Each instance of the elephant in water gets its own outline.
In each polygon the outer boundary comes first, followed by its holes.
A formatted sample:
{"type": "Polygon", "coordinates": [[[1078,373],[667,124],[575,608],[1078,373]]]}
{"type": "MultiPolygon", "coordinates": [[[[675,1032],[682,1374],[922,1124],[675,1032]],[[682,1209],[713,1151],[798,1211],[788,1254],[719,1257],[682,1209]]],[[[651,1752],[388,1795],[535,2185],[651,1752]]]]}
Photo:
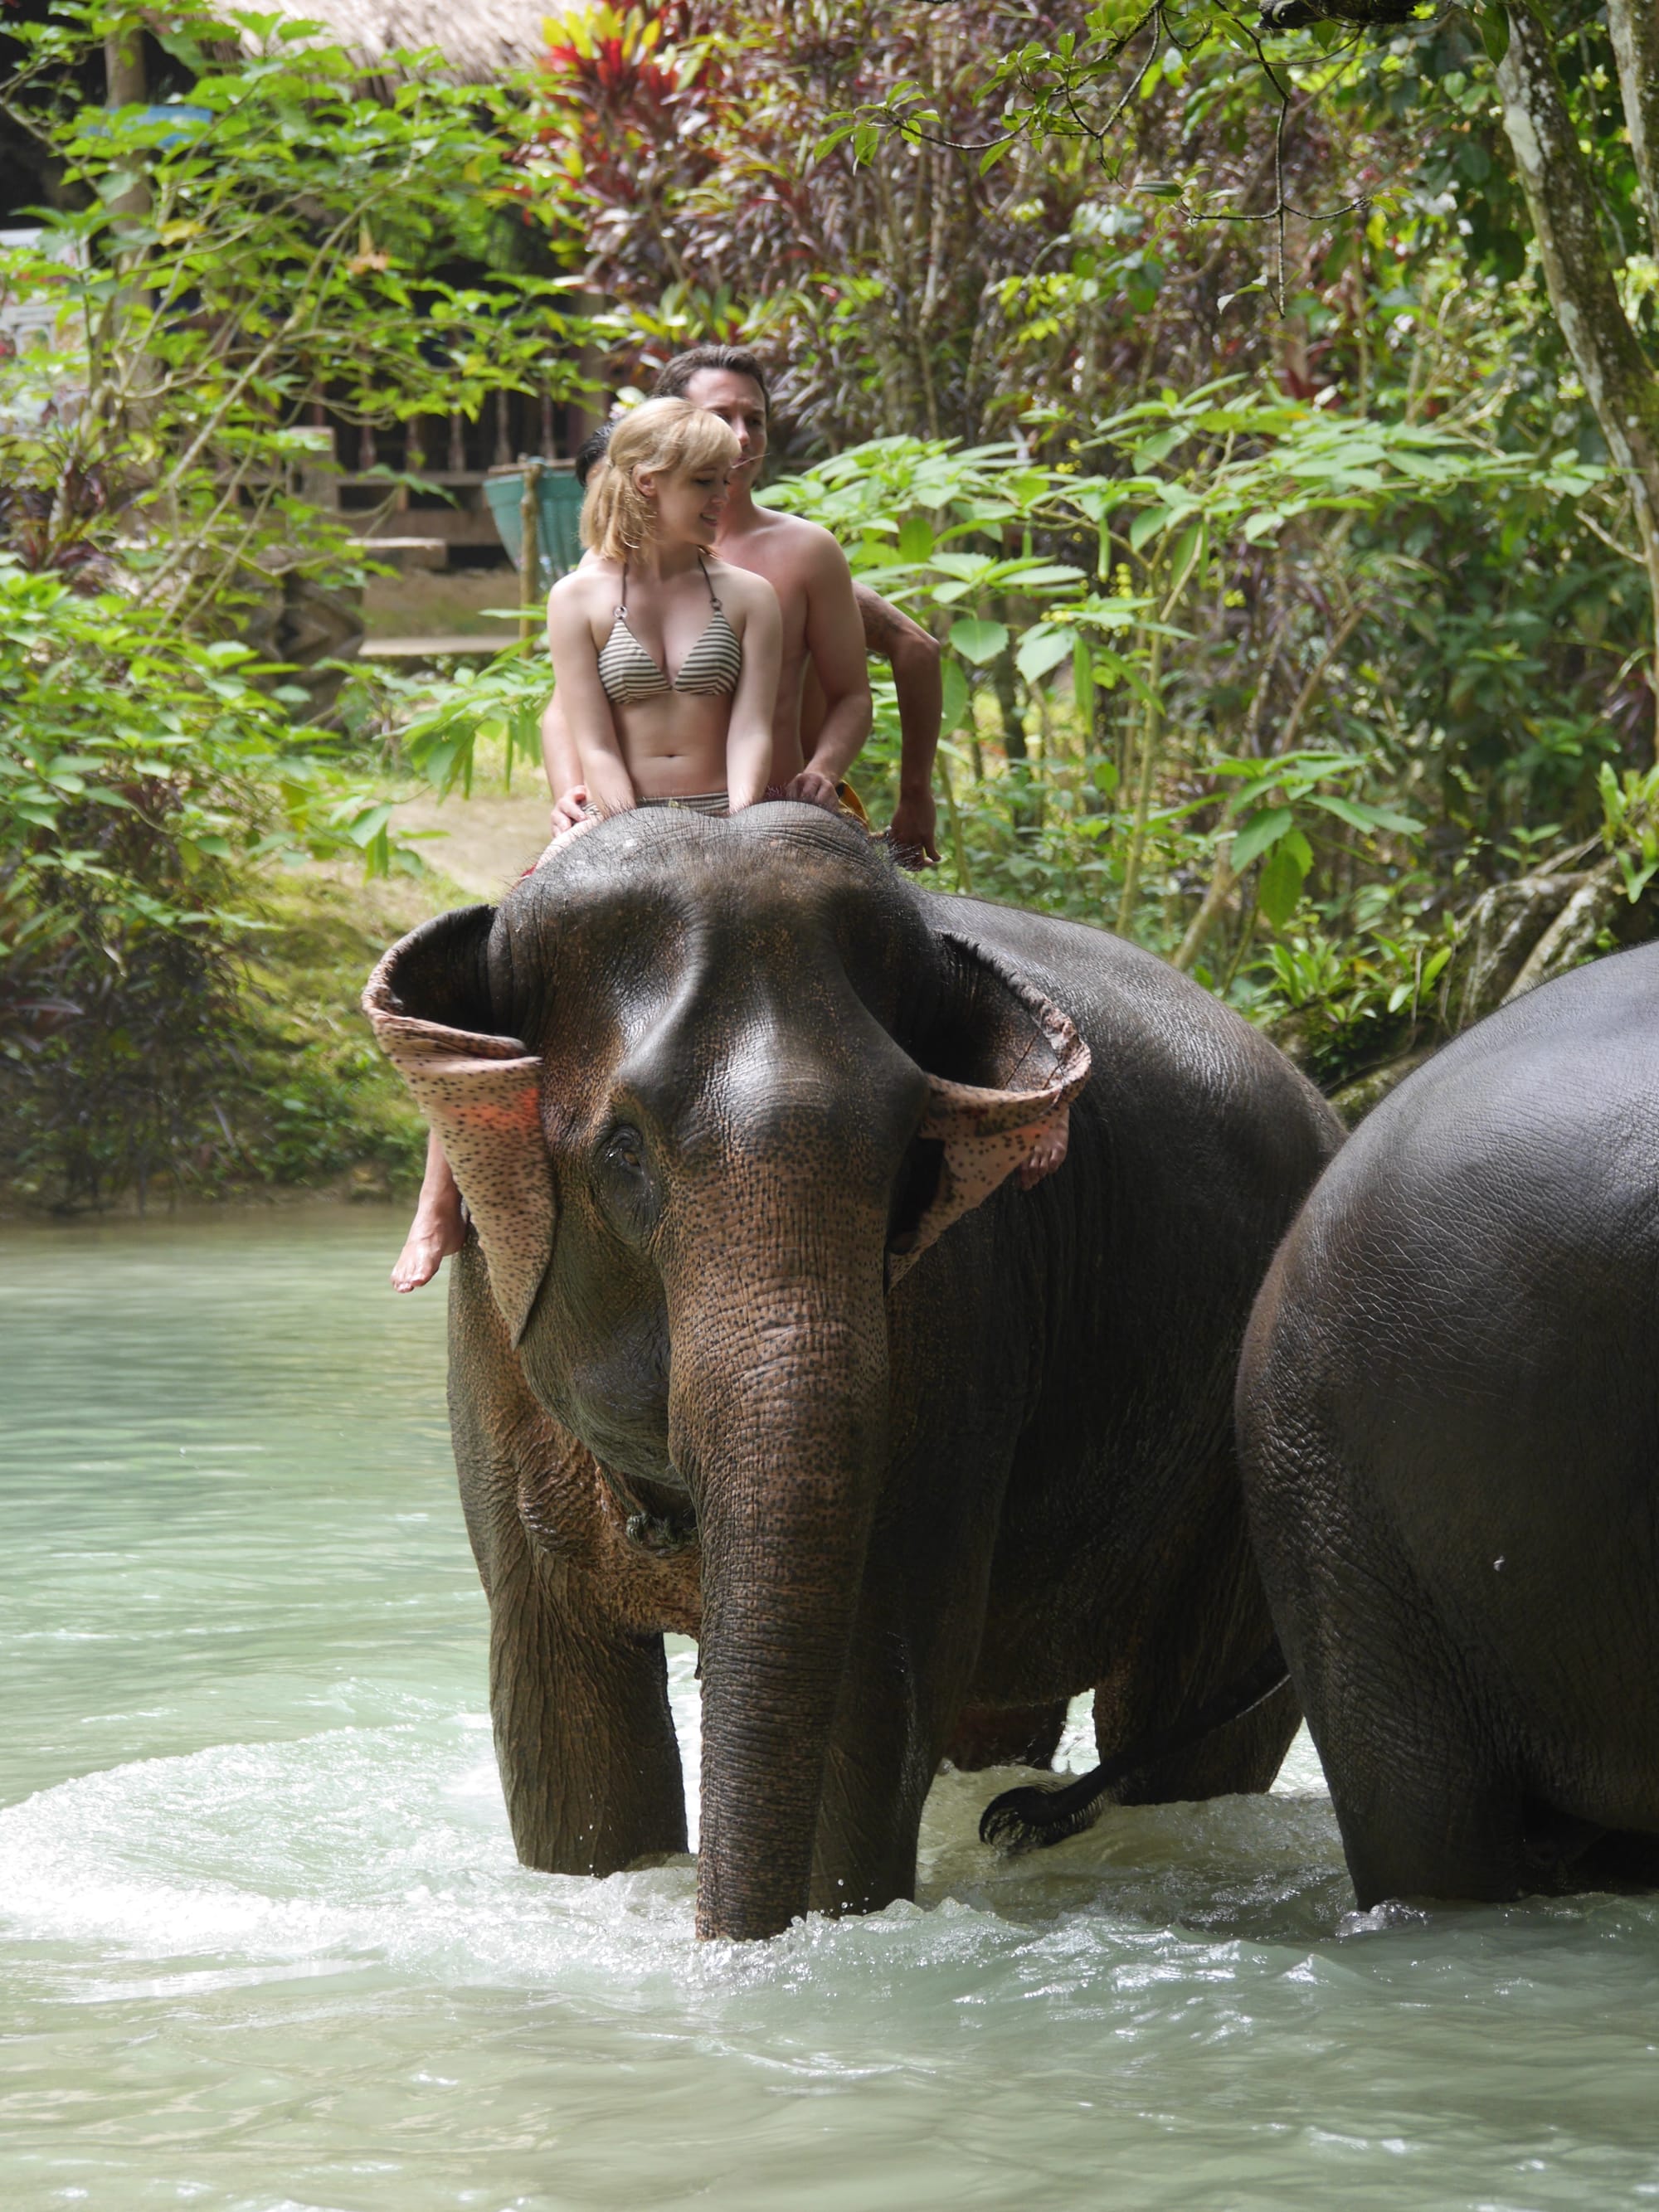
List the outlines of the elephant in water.
{"type": "Polygon", "coordinates": [[[1238,1407],[1249,1510],[1281,1638],[1329,1782],[1359,1905],[1413,1895],[1492,1900],[1624,1877],[1659,1878],[1659,947],[1614,956],[1547,985],[1476,1025],[1406,1081],[1361,1125],[1311,1195],[1261,1290],[1241,1362],[1238,1407]]]}
{"type": "MultiPolygon", "coordinates": [[[[532,1867],[599,1875],[686,1845],[681,1777],[665,1687],[665,1629],[699,1638],[703,1714],[699,1933],[764,1937],[809,1908],[871,1910],[912,1892],[921,1805],[942,1754],[975,1764],[1054,1744],[1067,1698],[1092,1683],[1104,1753],[1190,1719],[1273,1648],[1267,1607],[1249,1549],[1234,1460],[1231,1381],[1249,1304],[1278,1241],[1336,1141],[1336,1124],[1310,1087],[1243,1022],[1151,956],[1090,928],[915,889],[861,831],[805,805],[763,803],[725,820],[671,809],[613,817],[550,857],[501,903],[448,915],[406,937],[375,970],[365,1006],[447,1150],[477,1232],[453,1266],[450,1398],[465,1514],[491,1608],[491,1700],[516,1848],[532,1867]],[[1015,1172],[1070,1099],[1070,1157],[1029,1192],[1015,1172]]],[[[1267,1786],[1297,1721],[1289,1686],[1251,1714],[1119,1781],[1119,1798],[1169,1800],[1267,1786]]]]}

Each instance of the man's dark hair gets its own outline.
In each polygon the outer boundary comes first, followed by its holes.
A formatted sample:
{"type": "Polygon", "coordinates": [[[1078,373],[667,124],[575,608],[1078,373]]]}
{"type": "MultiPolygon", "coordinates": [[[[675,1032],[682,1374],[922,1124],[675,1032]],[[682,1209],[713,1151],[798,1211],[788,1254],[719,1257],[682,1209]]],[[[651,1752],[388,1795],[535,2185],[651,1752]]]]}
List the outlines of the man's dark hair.
{"type": "Polygon", "coordinates": [[[652,393],[653,398],[685,397],[688,384],[699,373],[705,370],[727,371],[750,379],[760,390],[769,422],[770,397],[766,374],[757,356],[746,348],[713,343],[696,345],[672,357],[658,374],[652,393]]]}
{"type": "Polygon", "coordinates": [[[585,488],[592,471],[606,453],[613,424],[608,418],[591,433],[576,454],[574,464],[574,474],[578,486],[585,488]]]}

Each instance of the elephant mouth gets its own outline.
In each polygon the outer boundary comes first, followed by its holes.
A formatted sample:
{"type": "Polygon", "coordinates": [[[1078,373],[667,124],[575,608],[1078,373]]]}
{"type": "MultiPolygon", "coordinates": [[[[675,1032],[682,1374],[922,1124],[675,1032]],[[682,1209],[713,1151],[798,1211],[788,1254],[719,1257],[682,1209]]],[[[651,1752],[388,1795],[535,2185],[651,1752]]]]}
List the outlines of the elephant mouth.
{"type": "Polygon", "coordinates": [[[696,1506],[688,1490],[679,1492],[656,1482],[625,1478],[600,1462],[601,1473],[623,1516],[628,1543],[657,1559],[672,1558],[696,1546],[699,1537],[696,1506]]]}
{"type": "Polygon", "coordinates": [[[658,1514],[641,1509],[630,1514],[625,1524],[629,1542],[655,1558],[671,1558],[695,1547],[699,1536],[695,1506],[688,1505],[658,1514]]]}

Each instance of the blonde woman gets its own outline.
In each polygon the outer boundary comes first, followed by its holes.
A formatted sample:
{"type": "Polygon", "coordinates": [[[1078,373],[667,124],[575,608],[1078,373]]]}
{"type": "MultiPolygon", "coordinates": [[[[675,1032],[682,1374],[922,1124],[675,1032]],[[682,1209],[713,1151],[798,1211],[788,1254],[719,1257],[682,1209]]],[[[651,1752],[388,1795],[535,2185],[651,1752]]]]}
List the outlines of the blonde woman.
{"type": "MultiPolygon", "coordinates": [[[[677,398],[644,403],[617,423],[604,461],[590,478],[581,521],[588,556],[549,593],[548,627],[557,690],[581,763],[590,817],[604,817],[641,805],[684,805],[708,812],[732,812],[763,796],[769,770],[782,639],[778,599],[765,579],[720,562],[711,550],[740,449],[735,434],[717,416],[677,398]]],[[[391,1279],[400,1292],[422,1287],[465,1239],[460,1196],[441,1146],[432,1136],[416,1217],[391,1279]]]]}
{"type": "Polygon", "coordinates": [[[712,549],[740,453],[738,438],[719,417],[680,398],[647,401],[621,419],[589,483],[581,524],[590,557],[552,587],[547,618],[557,691],[580,762],[590,808],[602,817],[641,804],[693,804],[706,811],[734,811],[762,797],[769,780],[782,631],[776,596],[764,579],[718,560],[712,549]]]}

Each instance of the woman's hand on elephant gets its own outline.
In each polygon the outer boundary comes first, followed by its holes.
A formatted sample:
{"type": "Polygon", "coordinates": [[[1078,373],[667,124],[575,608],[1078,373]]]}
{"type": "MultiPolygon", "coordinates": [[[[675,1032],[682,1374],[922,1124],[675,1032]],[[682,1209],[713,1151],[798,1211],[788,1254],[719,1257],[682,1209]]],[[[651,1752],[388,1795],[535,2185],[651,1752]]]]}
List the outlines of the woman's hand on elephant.
{"type": "Polygon", "coordinates": [[[1031,1151],[1017,1173],[1019,1188],[1028,1192],[1060,1166],[1067,1155],[1069,1135],[1069,1107],[1062,1107],[1041,1129],[1031,1151]]]}
{"type": "Polygon", "coordinates": [[[552,836],[556,837],[583,824],[587,817],[586,812],[588,794],[586,784],[579,782],[566,789],[555,801],[551,810],[550,823],[552,836]]]}

